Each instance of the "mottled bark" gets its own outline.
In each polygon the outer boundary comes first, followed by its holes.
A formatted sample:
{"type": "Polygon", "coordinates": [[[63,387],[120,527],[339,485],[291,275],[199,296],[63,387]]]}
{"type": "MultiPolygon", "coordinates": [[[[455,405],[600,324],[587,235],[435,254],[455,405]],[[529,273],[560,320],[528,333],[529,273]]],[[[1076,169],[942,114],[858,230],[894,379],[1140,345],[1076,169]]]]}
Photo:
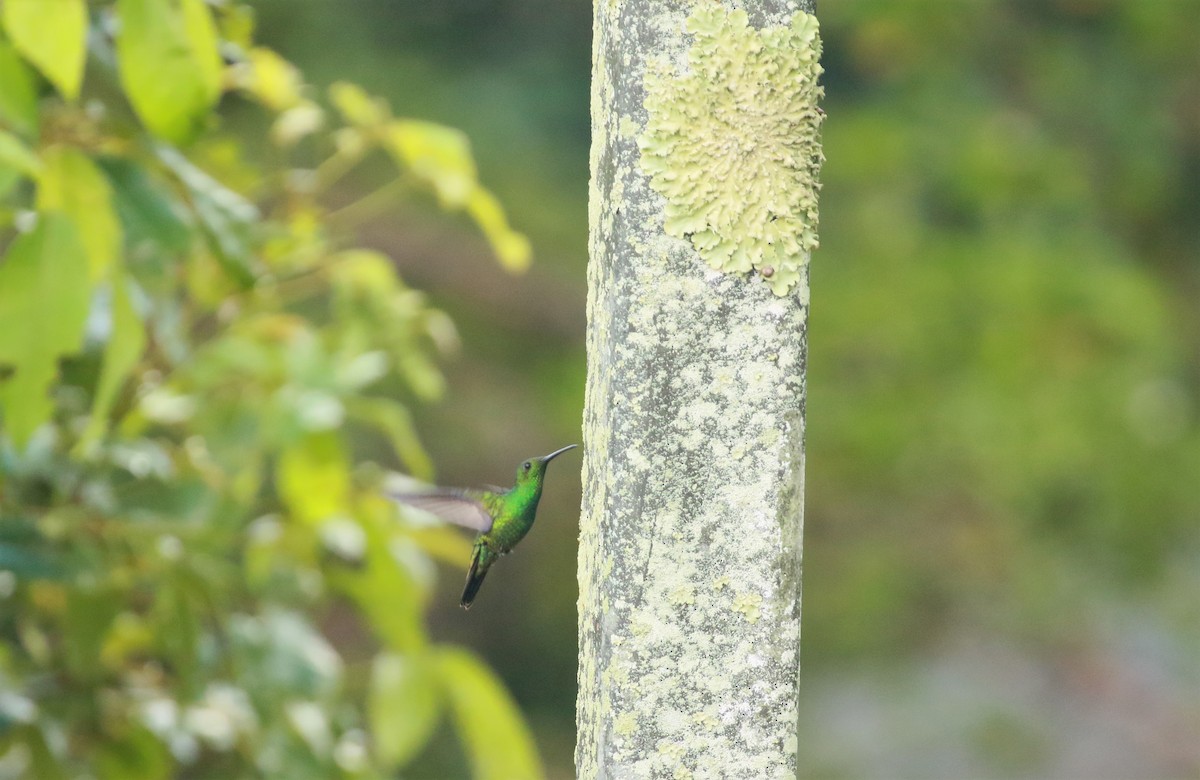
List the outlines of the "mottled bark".
{"type": "MultiPolygon", "coordinates": [[[[757,273],[732,273],[708,268],[691,242],[664,233],[664,203],[640,164],[639,135],[647,125],[644,80],[648,58],[660,57],[682,68],[690,39],[684,21],[699,3],[664,0],[595,0],[591,222],[588,312],[588,380],[584,427],[584,483],[579,560],[579,681],[577,773],[580,778],[694,777],[792,777],[796,766],[796,717],[799,663],[806,332],[808,289],[807,264],[796,287],[778,297],[757,273]]],[[[741,4],[754,28],[787,25],[806,5],[786,0],[747,0],[741,4]]]]}

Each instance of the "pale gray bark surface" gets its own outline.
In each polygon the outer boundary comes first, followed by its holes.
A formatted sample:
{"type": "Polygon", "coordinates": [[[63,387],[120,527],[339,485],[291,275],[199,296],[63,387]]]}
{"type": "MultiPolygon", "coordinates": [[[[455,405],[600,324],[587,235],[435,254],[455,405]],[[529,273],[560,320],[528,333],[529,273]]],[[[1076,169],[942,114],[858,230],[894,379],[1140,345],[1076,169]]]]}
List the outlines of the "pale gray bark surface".
{"type": "MultiPolygon", "coordinates": [[[[713,271],[704,265],[689,242],[663,234],[663,201],[638,165],[637,129],[645,126],[643,75],[648,55],[681,59],[688,43],[683,24],[695,3],[664,0],[595,0],[591,222],[588,315],[588,383],[584,425],[585,457],[579,564],[579,683],[577,773],[580,778],[694,777],[727,778],[792,777],[796,766],[796,714],[799,668],[807,274],[796,291],[778,298],[754,275],[713,271]]],[[[746,1],[752,25],[783,24],[805,4],[781,0],[746,1]]]]}

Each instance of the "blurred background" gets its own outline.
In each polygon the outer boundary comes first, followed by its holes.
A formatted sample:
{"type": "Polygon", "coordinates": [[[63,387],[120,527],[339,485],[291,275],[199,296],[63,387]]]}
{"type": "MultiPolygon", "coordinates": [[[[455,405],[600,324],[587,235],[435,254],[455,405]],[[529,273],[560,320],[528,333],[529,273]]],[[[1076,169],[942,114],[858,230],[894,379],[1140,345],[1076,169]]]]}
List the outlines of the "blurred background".
{"type": "MultiPolygon", "coordinates": [[[[826,54],[822,243],[812,273],[801,759],[805,776],[1038,776],[1189,777],[1200,771],[1200,436],[1196,421],[1200,359],[1200,16],[1191,2],[861,2],[820,6],[826,54]]],[[[464,350],[450,370],[446,401],[420,410],[418,422],[445,483],[504,482],[519,459],[577,440],[583,395],[590,4],[557,0],[293,2],[260,2],[259,37],[303,65],[314,84],[346,77],[389,99],[398,114],[432,118],[466,130],[487,180],[536,247],[533,272],[512,278],[488,263],[485,243],[465,233],[457,245],[423,222],[391,225],[372,237],[459,324],[464,350]]],[[[574,722],[577,462],[566,457],[552,469],[538,528],[469,614],[457,609],[458,572],[447,571],[431,619],[433,634],[477,647],[508,683],[529,717],[551,773],[571,777],[574,722]]]]}
{"type": "MultiPolygon", "coordinates": [[[[804,777],[1179,777],[1200,775],[1200,307],[1200,14],[1192,0],[889,3],[858,0],[820,4],[826,72],[821,248],[812,267],[801,759],[804,777]]],[[[398,259],[402,275],[453,316],[463,340],[443,401],[413,410],[443,484],[506,483],[519,460],[578,440],[584,381],[586,211],[591,9],[586,0],[358,0],[354,2],[258,1],[258,38],[299,64],[314,85],[345,78],[389,99],[395,114],[441,121],[467,131],[485,180],[534,243],[535,265],[526,276],[508,276],[491,261],[486,243],[469,231],[442,229],[435,211],[375,226],[369,242],[398,259]]],[[[528,717],[552,777],[573,776],[578,457],[567,456],[552,467],[536,532],[494,573],[470,614],[457,607],[461,571],[444,569],[429,618],[433,636],[477,648],[511,688],[528,717]]],[[[447,727],[407,776],[466,773],[447,727]]]]}

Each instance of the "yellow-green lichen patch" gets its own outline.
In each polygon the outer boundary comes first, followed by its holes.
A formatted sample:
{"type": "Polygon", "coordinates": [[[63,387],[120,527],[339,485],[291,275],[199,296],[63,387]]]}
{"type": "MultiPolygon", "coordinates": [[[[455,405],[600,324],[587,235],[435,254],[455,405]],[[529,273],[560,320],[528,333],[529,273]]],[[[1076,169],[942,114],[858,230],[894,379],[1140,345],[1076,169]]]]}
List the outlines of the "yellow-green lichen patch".
{"type": "Polygon", "coordinates": [[[645,77],[647,124],[640,140],[642,167],[650,177],[651,187],[666,199],[664,228],[669,235],[689,239],[706,263],[717,270],[746,273],[756,269],[777,295],[785,295],[798,283],[809,253],[817,246],[817,202],[819,168],[823,159],[819,141],[821,114],[817,104],[824,91],[819,85],[821,47],[816,16],[797,11],[788,26],[752,27],[744,10],[728,11],[717,2],[705,2],[687,19],[687,31],[694,36],[683,73],[662,58],[649,63],[645,77]]]}
{"type": "Polygon", "coordinates": [[[733,609],[741,613],[751,623],[757,622],[761,614],[762,596],[757,593],[741,593],[734,598],[733,605],[733,609]]]}
{"type": "Polygon", "coordinates": [[[617,734],[621,736],[628,736],[634,733],[637,729],[637,718],[632,712],[625,712],[617,717],[614,724],[614,729],[617,734]]]}

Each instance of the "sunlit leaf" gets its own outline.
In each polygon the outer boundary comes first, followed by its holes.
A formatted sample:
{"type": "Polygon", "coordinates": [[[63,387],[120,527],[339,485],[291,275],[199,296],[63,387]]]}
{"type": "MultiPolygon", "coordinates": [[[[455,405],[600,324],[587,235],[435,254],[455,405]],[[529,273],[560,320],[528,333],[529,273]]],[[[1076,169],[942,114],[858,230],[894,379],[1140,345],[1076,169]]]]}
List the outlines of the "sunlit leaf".
{"type": "Polygon", "coordinates": [[[356,354],[352,358],[340,360],[333,376],[336,386],[344,392],[359,391],[375,383],[387,374],[389,367],[388,357],[384,352],[377,350],[356,354]]]}
{"type": "Polygon", "coordinates": [[[218,95],[213,84],[213,67],[220,68],[215,35],[207,9],[202,7],[202,0],[187,0],[182,13],[174,4],[157,0],[118,0],[117,8],[120,16],[117,49],[121,83],[136,113],[152,133],[175,142],[185,142],[195,134],[218,95]]]}
{"type": "Polygon", "coordinates": [[[370,554],[366,570],[358,572],[336,572],[329,577],[340,591],[351,597],[380,641],[387,647],[400,653],[410,653],[421,649],[427,642],[422,617],[422,599],[416,581],[392,559],[370,554]]]}
{"type": "MultiPolygon", "coordinates": [[[[20,173],[12,169],[0,165],[0,198],[2,198],[10,193],[18,184],[23,176],[20,173]]],[[[5,213],[0,211],[0,225],[7,227],[11,223],[12,217],[12,212],[5,213]]]]}
{"type": "Polygon", "coordinates": [[[351,597],[365,616],[372,629],[386,646],[396,652],[407,654],[423,651],[427,643],[422,618],[422,608],[426,595],[421,583],[394,557],[392,543],[398,532],[394,519],[394,509],[383,499],[361,501],[355,514],[365,534],[367,543],[365,565],[352,569],[341,567],[333,568],[328,574],[331,583],[340,591],[351,597]]]}
{"type": "Polygon", "coordinates": [[[4,428],[18,447],[23,446],[35,429],[49,418],[53,407],[47,392],[57,373],[58,357],[80,349],[90,296],[86,255],[75,227],[68,218],[59,214],[40,214],[34,230],[17,238],[10,247],[5,261],[0,264],[0,364],[13,367],[14,375],[0,384],[0,403],[4,411],[4,428]]]}
{"type": "Polygon", "coordinates": [[[0,85],[4,85],[0,92],[0,120],[7,122],[13,129],[26,136],[31,136],[36,132],[38,124],[37,95],[32,73],[8,42],[0,40],[0,85]]]}
{"type": "Polygon", "coordinates": [[[145,620],[131,612],[122,612],[115,617],[105,637],[98,656],[98,662],[102,664],[110,671],[119,671],[129,659],[144,654],[154,647],[155,639],[152,629],[145,620]]]}
{"type": "Polygon", "coordinates": [[[494,195],[482,187],[476,187],[472,193],[467,204],[467,211],[479,226],[488,240],[494,253],[506,269],[513,272],[523,272],[530,266],[532,251],[528,238],[510,227],[502,207],[494,195]]]}
{"type": "Polygon", "coordinates": [[[414,528],[407,534],[416,545],[428,555],[454,567],[465,566],[470,560],[473,544],[469,537],[465,536],[460,532],[443,525],[414,528]]]}
{"type": "Polygon", "coordinates": [[[179,0],[182,14],[184,30],[200,79],[207,105],[215,103],[221,93],[223,64],[220,53],[217,30],[207,3],[203,0],[179,0]]]}
{"type": "Polygon", "coordinates": [[[330,99],[347,123],[368,130],[376,128],[388,119],[388,111],[386,106],[381,100],[373,98],[357,85],[346,82],[337,82],[329,87],[330,99]]]}
{"type": "Polygon", "coordinates": [[[100,439],[107,425],[107,415],[111,409],[117,393],[141,358],[146,342],[145,330],[142,322],[130,299],[129,281],[119,277],[113,284],[111,306],[112,328],[105,348],[102,368],[95,392],[91,415],[88,426],[81,438],[80,447],[100,439]]]}
{"type": "Polygon", "coordinates": [[[473,654],[459,648],[441,647],[436,650],[439,676],[447,692],[459,736],[470,759],[473,777],[477,780],[533,780],[544,776],[534,740],[510,694],[489,668],[473,654]]]}
{"type": "Polygon", "coordinates": [[[335,432],[309,434],[283,452],[279,460],[276,477],[277,488],[284,503],[295,518],[305,523],[314,524],[335,516],[348,514],[350,481],[348,460],[339,437],[335,432]]]}
{"type": "Polygon", "coordinates": [[[42,72],[66,98],[73,100],[78,96],[82,80],[86,49],[87,10],[85,0],[5,0],[2,9],[5,29],[15,48],[42,72]]]}
{"type": "Polygon", "coordinates": [[[477,184],[475,164],[470,152],[470,146],[465,134],[456,129],[430,122],[415,120],[396,120],[389,125],[385,139],[385,146],[403,169],[408,170],[432,186],[444,207],[460,208],[466,205],[477,184]]]}
{"type": "Polygon", "coordinates": [[[410,171],[433,188],[443,207],[466,210],[483,231],[497,256],[506,269],[516,272],[525,270],[531,261],[531,248],[527,238],[510,227],[503,210],[495,196],[478,184],[476,168],[467,138],[461,131],[431,122],[404,119],[390,122],[385,135],[385,146],[402,169],[410,171]]]}
{"type": "Polygon", "coordinates": [[[264,47],[255,47],[248,54],[248,62],[241,72],[240,86],[269,108],[277,112],[282,112],[300,104],[303,99],[303,79],[294,65],[272,50],[264,47]]]}
{"type": "Polygon", "coordinates": [[[410,347],[401,354],[397,356],[398,360],[397,368],[415,394],[423,400],[434,400],[440,397],[444,390],[445,381],[436,363],[425,354],[410,347]]]}
{"type": "Polygon", "coordinates": [[[347,410],[351,416],[376,428],[387,436],[396,453],[414,476],[424,480],[432,479],[433,473],[432,462],[420,443],[412,418],[407,409],[392,401],[380,398],[354,397],[347,400],[347,410]]]}
{"type": "Polygon", "coordinates": [[[247,50],[252,47],[255,28],[255,18],[253,10],[250,6],[242,5],[226,5],[218,17],[221,37],[227,42],[236,46],[243,50],[247,50]]]}
{"type": "Polygon", "coordinates": [[[320,107],[309,101],[303,101],[283,111],[272,125],[271,132],[272,141],[281,146],[290,146],[302,139],[318,131],[324,123],[324,113],[320,107]]]}
{"type": "Polygon", "coordinates": [[[3,130],[0,130],[0,167],[9,169],[30,176],[35,176],[41,168],[42,163],[34,152],[15,136],[3,130]]]}
{"type": "Polygon", "coordinates": [[[101,278],[118,257],[122,246],[121,226],[114,206],[112,189],[106,177],[87,155],[74,148],[58,146],[47,149],[43,154],[43,168],[38,180],[37,206],[42,211],[60,211],[69,216],[77,227],[89,260],[90,277],[93,283],[101,278]]]}
{"type": "Polygon", "coordinates": [[[442,703],[442,691],[432,659],[424,654],[401,655],[384,654],[377,657],[373,663],[367,703],[375,755],[382,765],[389,768],[404,766],[425,746],[439,721],[442,703]]]}
{"type": "Polygon", "coordinates": [[[381,294],[395,289],[399,285],[393,262],[381,252],[364,249],[351,249],[340,252],[331,258],[329,264],[332,277],[338,286],[355,293],[381,294]]]}

